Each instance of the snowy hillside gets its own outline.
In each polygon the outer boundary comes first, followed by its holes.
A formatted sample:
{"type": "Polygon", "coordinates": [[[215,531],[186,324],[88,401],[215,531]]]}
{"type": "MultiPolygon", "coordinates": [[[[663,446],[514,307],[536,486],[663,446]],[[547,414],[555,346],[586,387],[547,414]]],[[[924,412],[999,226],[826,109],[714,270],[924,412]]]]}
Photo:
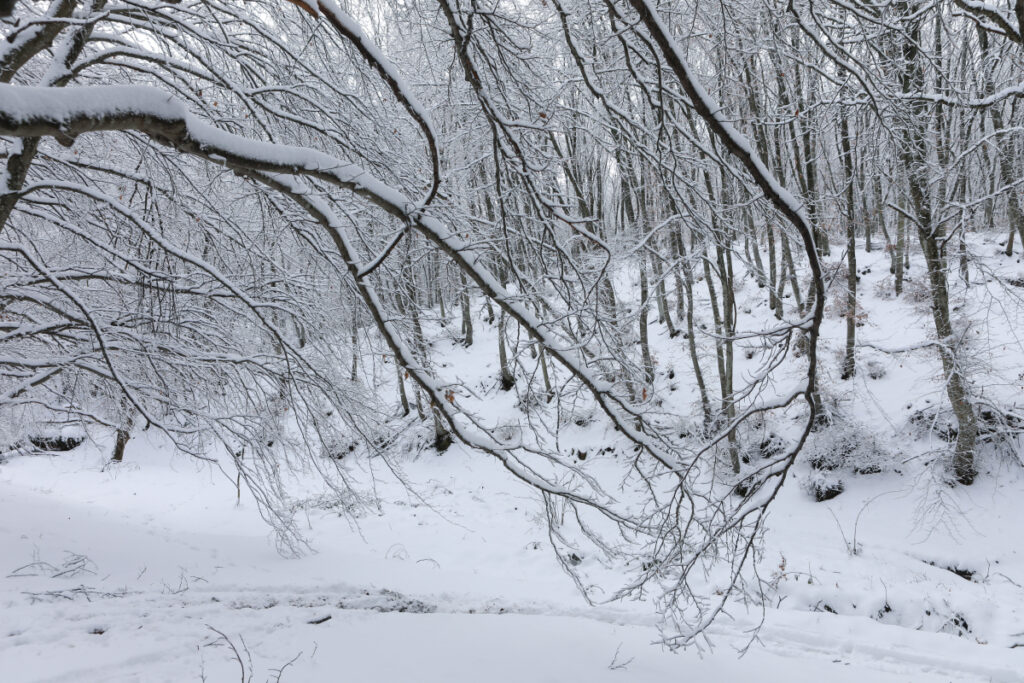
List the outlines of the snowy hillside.
{"type": "Polygon", "coordinates": [[[1024,0],[285,0],[0,0],[0,683],[155,681],[356,683],[978,681],[1024,681],[1024,0]]]}
{"type": "MultiPolygon", "coordinates": [[[[130,681],[239,680],[326,681],[665,681],[669,680],[850,681],[1024,681],[1024,475],[1019,462],[996,450],[986,454],[975,486],[951,488],[937,479],[932,461],[943,444],[939,425],[923,429],[909,418],[917,407],[935,399],[937,358],[926,348],[891,356],[864,349],[881,377],[822,383],[852,410],[849,452],[877,449],[855,461],[815,469],[813,441],[772,506],[759,567],[767,605],[735,599],[710,631],[704,648],[670,652],[661,646],[655,607],[643,600],[601,602],[602,586],[593,590],[597,604],[588,605],[556,561],[539,497],[488,457],[457,444],[440,456],[430,447],[349,456],[342,465],[373,499],[351,510],[312,475],[291,475],[288,487],[311,551],[299,558],[283,558],[243,487],[241,503],[230,473],[175,452],[157,435],[145,432],[131,442],[123,464],[107,463],[111,436],[98,431],[89,442],[67,453],[14,455],[0,465],[0,546],[2,550],[0,668],[11,681],[130,681]],[[843,481],[844,492],[829,501],[815,502],[810,484],[823,477],[843,481]]],[[[921,304],[867,296],[865,343],[891,348],[912,346],[925,337],[921,304]]],[[[488,393],[501,411],[514,411],[514,396],[495,385],[490,357],[478,353],[494,330],[478,319],[478,344],[443,351],[467,385],[488,393]]],[[[600,419],[562,434],[563,449],[589,452],[580,465],[593,471],[618,467],[618,437],[600,419]]],[[[1021,351],[1010,320],[991,315],[982,330],[994,350],[992,377],[1020,372],[1021,351]]],[[[866,292],[889,274],[881,253],[861,254],[866,292]]],[[[679,352],[680,341],[662,334],[653,341],[663,376],[679,352]]],[[[995,281],[971,286],[967,315],[982,309],[995,281]]],[[[837,365],[829,350],[841,344],[841,328],[833,321],[823,343],[830,374],[837,365]]],[[[692,389],[678,376],[668,396],[692,401],[692,389]]],[[[981,261],[1002,270],[1022,268],[1000,256],[981,261]]],[[[601,557],[574,559],[601,576],[601,557]]],[[[1010,397],[1021,385],[993,382],[993,390],[1010,397]]]]}

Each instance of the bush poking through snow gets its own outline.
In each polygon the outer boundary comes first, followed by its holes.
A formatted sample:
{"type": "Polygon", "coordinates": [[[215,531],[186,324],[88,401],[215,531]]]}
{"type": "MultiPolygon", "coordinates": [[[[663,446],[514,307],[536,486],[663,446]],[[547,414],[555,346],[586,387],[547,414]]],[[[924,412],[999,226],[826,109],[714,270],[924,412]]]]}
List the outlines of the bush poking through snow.
{"type": "Polygon", "coordinates": [[[813,470],[825,472],[843,469],[859,474],[874,474],[884,471],[894,458],[882,448],[870,429],[864,425],[851,421],[839,411],[835,411],[832,418],[833,423],[830,429],[813,434],[807,446],[808,462],[813,470]]]}
{"type": "Polygon", "coordinates": [[[869,359],[864,364],[864,370],[869,377],[876,380],[884,378],[887,374],[887,370],[884,364],[877,360],[873,359],[869,359]]]}
{"type": "Polygon", "coordinates": [[[84,436],[31,436],[27,439],[36,449],[46,452],[66,452],[74,449],[81,445],[85,440],[84,436]]]}
{"type": "Polygon", "coordinates": [[[809,479],[808,484],[809,491],[814,498],[816,502],[824,502],[835,498],[844,492],[845,486],[841,479],[822,474],[820,474],[809,479]]]}
{"type": "Polygon", "coordinates": [[[960,613],[956,613],[939,631],[963,637],[971,633],[971,629],[964,615],[960,613]]]}
{"type": "Polygon", "coordinates": [[[774,433],[769,433],[755,446],[752,444],[745,449],[741,457],[744,463],[749,463],[755,459],[759,459],[766,460],[776,458],[781,456],[786,452],[787,444],[786,440],[774,433]]]}
{"type": "Polygon", "coordinates": [[[875,297],[884,300],[891,300],[895,298],[895,290],[894,281],[891,276],[886,276],[877,281],[873,288],[873,293],[875,297]]]}
{"type": "Polygon", "coordinates": [[[733,488],[733,492],[738,496],[745,498],[755,489],[755,480],[749,477],[747,477],[738,482],[733,488]]]}
{"type": "Polygon", "coordinates": [[[595,416],[593,407],[588,407],[574,406],[572,409],[561,414],[559,422],[564,426],[572,423],[578,427],[585,427],[593,423],[595,416]]]}

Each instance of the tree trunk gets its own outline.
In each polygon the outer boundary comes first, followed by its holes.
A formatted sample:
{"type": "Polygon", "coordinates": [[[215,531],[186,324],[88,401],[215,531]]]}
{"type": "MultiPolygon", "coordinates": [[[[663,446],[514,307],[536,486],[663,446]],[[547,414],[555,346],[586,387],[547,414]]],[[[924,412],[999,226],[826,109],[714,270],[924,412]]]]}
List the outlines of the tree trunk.
{"type": "Polygon", "coordinates": [[[647,274],[646,257],[640,257],[640,284],[639,339],[644,371],[644,380],[649,387],[654,381],[654,367],[649,345],[648,332],[649,290],[647,274]]]}
{"type": "Polygon", "coordinates": [[[411,408],[404,382],[403,376],[404,372],[402,366],[396,361],[396,374],[401,406],[402,406],[402,417],[407,416],[411,412],[411,408]]]}
{"type": "Polygon", "coordinates": [[[505,337],[507,317],[504,309],[500,309],[498,321],[498,345],[501,389],[504,391],[510,390],[515,384],[514,376],[510,369],[507,354],[505,337]]]}
{"type": "Polygon", "coordinates": [[[894,290],[897,297],[901,295],[903,290],[904,268],[904,252],[906,248],[905,239],[905,215],[900,211],[897,218],[896,237],[896,241],[892,256],[892,267],[894,274],[894,290]]]}
{"type": "MultiPolygon", "coordinates": [[[[946,383],[946,392],[959,425],[953,463],[954,476],[962,485],[972,484],[976,474],[974,462],[977,432],[977,422],[969,397],[952,327],[944,259],[940,252],[940,245],[944,236],[942,226],[934,221],[931,199],[928,189],[928,144],[927,123],[930,119],[926,103],[914,100],[909,105],[911,116],[906,138],[900,150],[900,158],[908,173],[910,199],[917,219],[919,240],[923,251],[932,302],[932,311],[946,383]]],[[[924,91],[925,79],[919,52],[920,31],[920,19],[913,16],[919,8],[915,2],[912,10],[902,1],[898,6],[903,16],[911,16],[906,20],[907,38],[902,44],[904,70],[901,79],[904,94],[924,91]]]]}
{"type": "Polygon", "coordinates": [[[855,216],[854,169],[849,122],[845,112],[841,112],[841,152],[846,184],[847,273],[846,322],[846,340],[842,374],[841,379],[851,379],[855,373],[856,303],[857,278],[856,265],[855,216]]]}
{"type": "Polygon", "coordinates": [[[652,254],[652,270],[657,282],[656,287],[657,304],[659,311],[659,322],[665,324],[669,333],[670,338],[674,338],[678,333],[675,327],[667,300],[665,281],[660,254],[652,254]]]}
{"type": "Polygon", "coordinates": [[[464,273],[460,270],[460,278],[463,289],[461,298],[462,333],[464,336],[464,345],[468,347],[473,345],[473,328],[470,299],[468,287],[464,273]]]}
{"type": "Polygon", "coordinates": [[[116,433],[116,437],[111,459],[114,462],[122,462],[127,444],[130,439],[130,433],[133,427],[135,419],[135,415],[134,408],[127,407],[125,414],[126,416],[116,433]]]}

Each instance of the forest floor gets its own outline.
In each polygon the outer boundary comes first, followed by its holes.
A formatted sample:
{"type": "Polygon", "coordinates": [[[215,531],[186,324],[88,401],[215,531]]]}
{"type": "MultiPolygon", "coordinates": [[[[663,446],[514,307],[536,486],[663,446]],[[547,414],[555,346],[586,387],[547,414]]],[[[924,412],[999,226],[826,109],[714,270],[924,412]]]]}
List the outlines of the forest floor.
{"type": "MultiPolygon", "coordinates": [[[[103,433],[69,453],[10,457],[0,465],[0,681],[126,681],[443,682],[570,681],[643,683],[667,681],[1024,681],[1024,478],[1020,450],[983,453],[978,481],[970,487],[948,487],[934,473],[945,449],[940,416],[926,429],[911,417],[941,401],[937,358],[927,348],[894,355],[865,347],[860,358],[864,371],[847,384],[837,380],[843,323],[833,315],[824,328],[825,393],[850,402],[846,442],[871,445],[883,465],[878,472],[855,474],[847,462],[832,470],[814,469],[803,456],[771,511],[761,567],[770,599],[766,610],[737,603],[709,631],[710,648],[670,652],[659,645],[658,619],[646,600],[587,605],[554,557],[538,496],[486,457],[456,445],[439,458],[431,450],[346,463],[373,487],[374,503],[351,515],[322,502],[332,498],[309,477],[299,515],[312,551],[292,560],[281,556],[252,499],[219,469],[176,452],[147,431],[132,439],[123,465],[107,465],[110,441],[103,433]],[[823,477],[842,478],[845,490],[833,500],[816,502],[808,489],[823,477]]],[[[975,380],[995,402],[1024,404],[1024,352],[1014,330],[1022,309],[982,268],[972,288],[958,293],[959,308],[977,331],[975,380]]],[[[885,295],[886,255],[861,253],[865,341],[884,348],[907,347],[927,338],[928,309],[912,289],[898,301],[885,295]]],[[[451,347],[452,364],[489,374],[493,332],[481,327],[474,348],[451,347]]],[[[1006,280],[1024,273],[1018,260],[995,256],[995,242],[978,241],[979,261],[1006,280]]],[[[685,365],[684,344],[658,332],[653,341],[661,373],[685,365]]],[[[562,434],[563,446],[589,448],[614,437],[597,421],[578,434],[562,434]]],[[[594,450],[587,467],[611,466],[611,457],[594,450]]],[[[752,307],[758,290],[747,284],[752,307]]]]}

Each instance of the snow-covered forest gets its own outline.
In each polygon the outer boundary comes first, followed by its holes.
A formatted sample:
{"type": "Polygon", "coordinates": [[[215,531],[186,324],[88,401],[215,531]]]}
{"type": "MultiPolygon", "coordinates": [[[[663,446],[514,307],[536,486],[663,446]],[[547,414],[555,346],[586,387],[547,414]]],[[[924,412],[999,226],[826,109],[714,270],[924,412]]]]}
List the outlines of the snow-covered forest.
{"type": "Polygon", "coordinates": [[[0,6],[0,681],[626,681],[1024,681],[1024,0],[4,0],[0,6]]]}

